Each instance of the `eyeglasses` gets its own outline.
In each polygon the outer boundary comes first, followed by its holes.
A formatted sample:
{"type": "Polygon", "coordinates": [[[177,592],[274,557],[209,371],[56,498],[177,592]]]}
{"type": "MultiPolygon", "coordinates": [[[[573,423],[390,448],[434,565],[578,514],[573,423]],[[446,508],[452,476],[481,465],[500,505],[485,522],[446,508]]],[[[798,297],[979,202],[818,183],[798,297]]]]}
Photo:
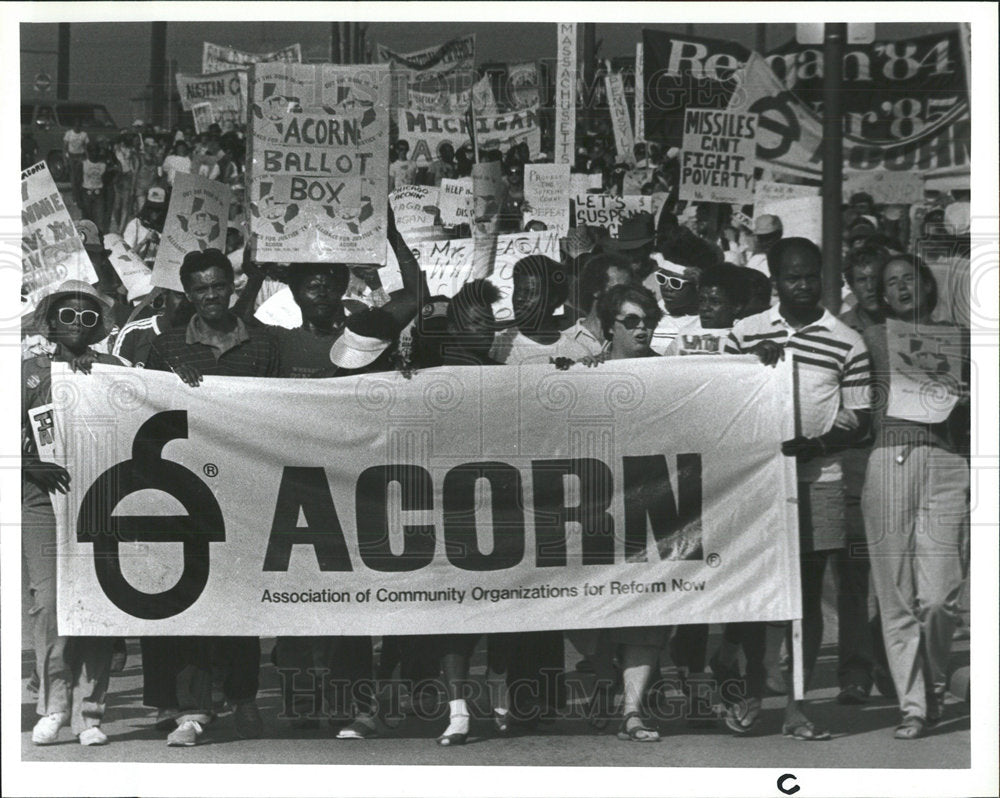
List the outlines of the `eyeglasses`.
{"type": "Polygon", "coordinates": [[[96,311],[88,309],[80,311],[67,307],[59,308],[58,315],[59,322],[65,325],[70,325],[78,320],[83,327],[91,328],[96,326],[100,318],[100,314],[96,311]]]}
{"type": "Polygon", "coordinates": [[[626,330],[633,331],[641,326],[648,330],[655,330],[656,324],[650,319],[633,314],[629,314],[624,317],[616,317],[616,321],[620,323],[626,330]]]}
{"type": "Polygon", "coordinates": [[[660,271],[656,271],[653,275],[658,284],[668,286],[671,290],[679,291],[691,281],[660,271]]]}

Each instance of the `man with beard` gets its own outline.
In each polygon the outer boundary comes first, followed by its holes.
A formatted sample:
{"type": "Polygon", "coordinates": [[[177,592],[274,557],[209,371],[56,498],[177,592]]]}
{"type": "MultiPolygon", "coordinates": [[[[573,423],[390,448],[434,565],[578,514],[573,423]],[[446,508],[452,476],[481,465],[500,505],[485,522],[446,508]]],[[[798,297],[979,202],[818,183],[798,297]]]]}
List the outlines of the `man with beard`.
{"type": "MultiPolygon", "coordinates": [[[[727,339],[726,352],[737,354],[756,354],[764,365],[774,367],[781,361],[793,370],[795,437],[782,443],[782,453],[797,458],[802,601],[803,679],[806,689],[818,655],[823,629],[821,602],[825,566],[846,546],[845,499],[839,453],[865,438],[870,424],[870,357],[862,337],[821,307],[822,252],[810,240],[795,237],[781,240],[768,251],[768,265],[780,301],[776,307],[738,321],[727,339]]],[[[763,690],[764,623],[742,624],[750,698],[729,707],[727,725],[735,734],[748,734],[758,717],[763,690]]],[[[814,725],[803,712],[803,702],[787,699],[782,733],[799,741],[831,740],[830,733],[814,725]]],[[[730,636],[713,660],[713,673],[719,678],[735,667],[735,647],[730,636]]]]}

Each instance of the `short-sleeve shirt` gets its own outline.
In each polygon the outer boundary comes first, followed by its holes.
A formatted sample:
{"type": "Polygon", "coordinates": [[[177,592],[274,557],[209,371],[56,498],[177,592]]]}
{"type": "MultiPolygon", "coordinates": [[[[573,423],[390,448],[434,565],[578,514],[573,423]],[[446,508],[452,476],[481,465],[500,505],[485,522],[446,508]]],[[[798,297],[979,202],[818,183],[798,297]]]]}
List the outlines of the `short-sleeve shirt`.
{"type": "Polygon", "coordinates": [[[697,314],[684,316],[673,316],[665,313],[652,335],[651,349],[659,355],[664,354],[672,341],[679,335],[692,331],[700,327],[700,318],[697,314]]]}
{"type": "Polygon", "coordinates": [[[330,349],[343,330],[335,330],[331,335],[317,335],[302,328],[289,329],[277,326],[271,326],[267,328],[275,338],[278,347],[280,367],[278,376],[288,378],[315,378],[330,372],[333,367],[330,357],[330,349]]]}
{"type": "Polygon", "coordinates": [[[560,338],[560,345],[564,354],[562,356],[576,360],[589,356],[595,356],[601,354],[607,346],[607,342],[594,336],[592,332],[585,326],[582,319],[578,319],[573,325],[563,331],[560,338]]]}
{"type": "Polygon", "coordinates": [[[563,341],[561,337],[551,344],[542,344],[524,335],[518,329],[510,328],[497,334],[489,354],[490,358],[505,365],[540,364],[549,364],[554,358],[570,356],[564,354],[563,341]]]}
{"type": "Polygon", "coordinates": [[[220,354],[213,347],[201,342],[188,343],[189,330],[195,319],[188,326],[165,331],[152,342],[146,367],[153,370],[172,371],[172,365],[182,363],[194,366],[204,375],[278,377],[279,373],[279,359],[277,343],[272,335],[264,329],[245,327],[245,339],[220,354]]]}
{"type": "Polygon", "coordinates": [[[721,354],[724,350],[730,330],[728,328],[708,329],[703,328],[700,324],[676,336],[667,348],[663,354],[667,356],[704,355],[714,355],[721,354]]]}
{"type": "MultiPolygon", "coordinates": [[[[785,368],[794,368],[793,383],[797,388],[794,404],[799,425],[798,434],[808,437],[817,437],[831,431],[841,408],[852,410],[869,410],[871,406],[871,364],[868,350],[860,335],[825,310],[819,319],[796,330],[780,315],[779,306],[738,321],[727,338],[725,352],[745,354],[762,341],[772,341],[786,349],[785,368]]],[[[798,466],[798,482],[833,482],[842,478],[839,455],[818,457],[798,466]]]]}
{"type": "Polygon", "coordinates": [[[67,152],[72,155],[83,155],[89,142],[89,136],[84,130],[79,133],[69,129],[65,134],[63,140],[66,146],[67,152]]]}

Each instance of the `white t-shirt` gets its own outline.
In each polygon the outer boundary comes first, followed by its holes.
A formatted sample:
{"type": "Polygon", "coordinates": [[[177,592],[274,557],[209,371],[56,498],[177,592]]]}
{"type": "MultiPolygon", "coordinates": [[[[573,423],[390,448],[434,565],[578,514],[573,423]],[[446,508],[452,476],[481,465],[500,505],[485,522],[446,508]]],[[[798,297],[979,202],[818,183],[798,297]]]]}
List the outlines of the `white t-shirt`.
{"type": "Polygon", "coordinates": [[[166,177],[169,184],[173,185],[175,174],[179,172],[187,174],[191,173],[192,164],[189,157],[171,154],[164,159],[162,166],[163,173],[166,177]]]}
{"type": "Polygon", "coordinates": [[[81,155],[85,154],[87,145],[89,144],[89,135],[84,131],[77,133],[72,130],[68,130],[65,134],[63,139],[67,152],[73,155],[81,155]]]}
{"type": "MultiPolygon", "coordinates": [[[[552,344],[541,344],[521,334],[519,330],[511,328],[496,334],[489,356],[500,363],[508,365],[537,364],[549,364],[553,358],[564,357],[572,358],[574,354],[567,354],[567,349],[562,336],[552,344]]],[[[578,353],[578,349],[572,350],[578,353]]]]}
{"type": "Polygon", "coordinates": [[[658,326],[653,332],[651,343],[651,349],[659,355],[664,355],[671,342],[679,335],[700,327],[700,318],[697,314],[682,316],[672,316],[665,313],[658,326]]]}
{"type": "Polygon", "coordinates": [[[706,329],[702,327],[699,320],[699,324],[676,336],[668,346],[663,354],[667,356],[688,355],[713,355],[720,354],[724,351],[730,328],[722,328],[706,329]]]}

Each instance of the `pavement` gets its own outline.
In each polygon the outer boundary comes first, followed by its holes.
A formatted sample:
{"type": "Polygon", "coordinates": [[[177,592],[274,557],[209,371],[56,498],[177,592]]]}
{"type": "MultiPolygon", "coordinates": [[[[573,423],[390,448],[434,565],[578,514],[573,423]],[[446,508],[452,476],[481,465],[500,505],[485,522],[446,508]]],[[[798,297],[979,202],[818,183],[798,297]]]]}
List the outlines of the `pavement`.
{"type": "MultiPolygon", "coordinates": [[[[164,733],[154,728],[152,711],[142,706],[142,675],[138,641],[128,640],[129,656],[124,672],[113,677],[104,725],[111,744],[101,748],[80,746],[67,728],[56,745],[41,747],[32,745],[29,734],[37,716],[26,686],[33,662],[30,650],[23,652],[21,739],[22,761],[86,761],[91,762],[430,765],[741,767],[790,769],[812,767],[880,768],[970,768],[970,722],[968,705],[949,695],[943,722],[920,741],[896,742],[891,734],[900,716],[895,702],[875,694],[865,706],[843,706],[836,703],[836,648],[828,644],[821,653],[808,708],[812,720],[834,733],[830,742],[803,743],[781,736],[783,697],[768,697],[754,736],[733,738],[720,723],[708,729],[693,729],[679,715],[680,695],[666,696],[659,703],[668,719],[656,723],[663,737],[659,744],[634,745],[617,740],[615,721],[602,732],[591,728],[583,716],[592,676],[572,671],[580,658],[567,641],[566,660],[570,696],[566,710],[553,723],[506,738],[495,738],[489,716],[474,717],[467,745],[444,749],[434,742],[447,724],[447,705],[443,703],[429,721],[409,715],[378,739],[362,741],[336,741],[336,730],[325,723],[315,730],[294,729],[289,720],[279,719],[281,696],[279,677],[268,656],[273,639],[264,639],[258,702],[264,722],[264,737],[257,740],[239,740],[234,734],[232,717],[223,716],[207,727],[202,743],[192,748],[168,748],[164,733]]],[[[953,670],[968,662],[968,639],[956,639],[953,670]]],[[[481,680],[485,669],[480,652],[473,664],[473,678],[481,680]]],[[[666,666],[662,672],[668,681],[673,670],[666,666]]]]}

